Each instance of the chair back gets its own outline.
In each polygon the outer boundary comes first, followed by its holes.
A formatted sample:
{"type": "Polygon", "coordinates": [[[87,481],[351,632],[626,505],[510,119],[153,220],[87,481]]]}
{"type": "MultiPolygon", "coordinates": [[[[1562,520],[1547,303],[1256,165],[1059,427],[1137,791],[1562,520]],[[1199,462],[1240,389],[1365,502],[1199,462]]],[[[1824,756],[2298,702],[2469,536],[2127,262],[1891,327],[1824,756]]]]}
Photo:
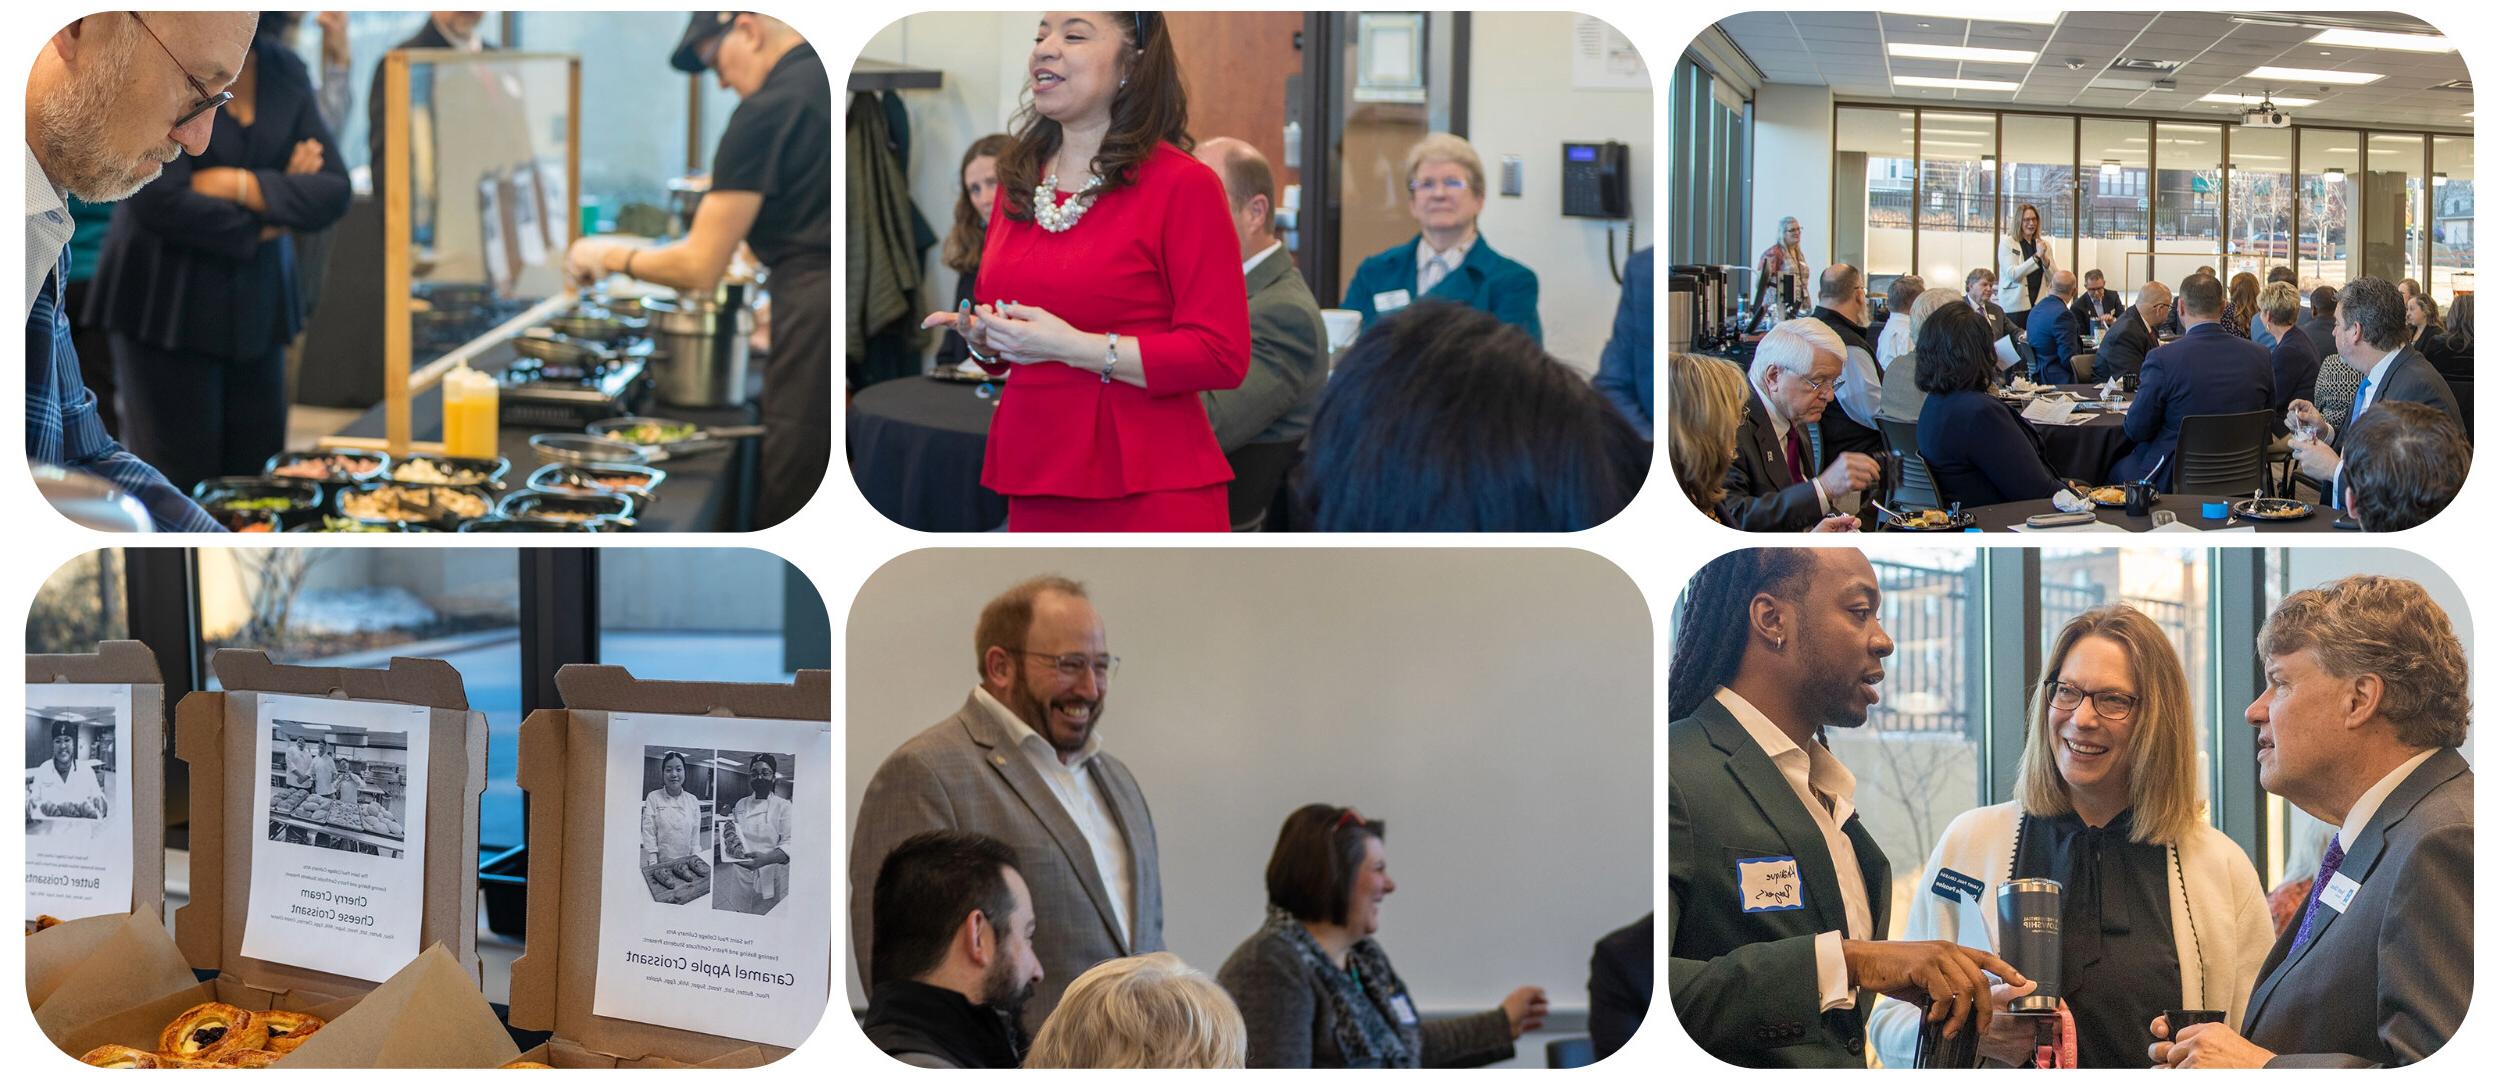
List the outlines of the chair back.
{"type": "Polygon", "coordinates": [[[1890,471],[1892,482],[1887,489],[1887,506],[1896,510],[1942,509],[1946,503],[1930,469],[1918,451],[1915,423],[1879,417],[1878,424],[1888,450],[1900,466],[1890,471]]]}
{"type": "Polygon", "coordinates": [[[1291,441],[1246,444],[1226,456],[1235,476],[1228,489],[1228,514],[1233,532],[1262,531],[1265,527],[1269,509],[1290,470],[1300,456],[1300,443],[1291,441]]]}
{"type": "Polygon", "coordinates": [[[1596,1061],[1591,1037],[1581,1036],[1568,1038],[1556,1038],[1547,1042],[1545,1047],[1546,1065],[1549,1069],[1562,1069],[1584,1067],[1596,1061]]]}
{"type": "Polygon", "coordinates": [[[2174,492],[2231,494],[2258,491],[2266,486],[2265,458],[2270,439],[2271,408],[2240,413],[2196,415],[2183,418],[2172,462],[2174,492]]]}

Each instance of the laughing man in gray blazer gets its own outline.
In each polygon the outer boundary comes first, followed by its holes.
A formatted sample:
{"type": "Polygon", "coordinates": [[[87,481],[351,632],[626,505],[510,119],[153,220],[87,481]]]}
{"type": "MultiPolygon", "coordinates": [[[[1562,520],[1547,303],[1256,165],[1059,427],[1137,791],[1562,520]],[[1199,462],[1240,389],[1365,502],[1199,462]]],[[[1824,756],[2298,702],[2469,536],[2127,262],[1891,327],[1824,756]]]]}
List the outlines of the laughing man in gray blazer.
{"type": "Polygon", "coordinates": [[[2414,581],[2361,574],[2295,593],[2271,614],[2258,642],[2268,687],[2245,714],[2255,729],[2260,783],[2338,830],[2300,916],[2276,941],[2245,1009],[2245,1036],[2224,1023],[2188,1026],[2174,1043],[2161,1019],[2153,1020],[2151,1057],[2178,1067],[2247,1068],[2397,1067],[2417,1062],[2446,1046],[2461,1024],[2472,991],[2473,773],[2459,751],[2470,721],[2469,675],[2464,651],[2446,613],[2414,581]]]}
{"type": "Polygon", "coordinates": [[[1106,650],[1106,631],[1080,583],[1047,575],[1022,582],[985,606],[974,636],[981,680],[959,711],[904,743],[881,763],[860,800],[849,857],[850,911],[854,951],[865,984],[874,985],[871,906],[875,874],[889,851],[911,835],[934,829],[956,829],[989,835],[1013,847],[1033,899],[1043,980],[1021,1017],[1026,1032],[1038,1031],[1071,981],[1101,960],[1162,950],[1162,909],[1156,838],[1147,802],[1129,768],[1103,750],[1096,731],[1115,660],[1106,650]]]}

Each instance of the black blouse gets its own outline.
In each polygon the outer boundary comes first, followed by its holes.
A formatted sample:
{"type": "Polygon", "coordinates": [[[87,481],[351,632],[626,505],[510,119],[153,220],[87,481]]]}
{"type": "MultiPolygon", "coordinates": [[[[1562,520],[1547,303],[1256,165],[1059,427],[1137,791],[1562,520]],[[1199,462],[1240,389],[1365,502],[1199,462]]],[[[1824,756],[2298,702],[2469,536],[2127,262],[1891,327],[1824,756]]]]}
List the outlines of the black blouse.
{"type": "Polygon", "coordinates": [[[2047,877],[2063,884],[2062,992],[2077,1025],[2078,1065],[2085,1068],[2142,1068],[2149,1022],[2163,1011],[2185,1007],[2167,885],[2170,856],[2167,846],[2130,841],[2131,809],[2096,829],[2071,812],[2050,818],[2025,815],[2015,854],[2013,877],[2047,877]]]}

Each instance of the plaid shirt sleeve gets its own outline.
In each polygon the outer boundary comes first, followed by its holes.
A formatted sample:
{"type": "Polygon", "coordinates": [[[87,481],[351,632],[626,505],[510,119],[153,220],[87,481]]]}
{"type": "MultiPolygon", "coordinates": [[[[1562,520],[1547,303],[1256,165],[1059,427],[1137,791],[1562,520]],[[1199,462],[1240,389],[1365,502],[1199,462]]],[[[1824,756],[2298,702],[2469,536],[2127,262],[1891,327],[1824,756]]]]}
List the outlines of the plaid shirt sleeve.
{"type": "Polygon", "coordinates": [[[26,401],[26,453],[30,463],[51,464],[96,475],[129,493],[147,509],[156,530],[174,532],[220,532],[224,529],[197,504],[182,494],[156,469],[128,451],[108,434],[97,414],[98,400],[83,383],[66,313],[62,310],[60,281],[64,280],[67,252],[48,280],[29,314],[26,401]]]}

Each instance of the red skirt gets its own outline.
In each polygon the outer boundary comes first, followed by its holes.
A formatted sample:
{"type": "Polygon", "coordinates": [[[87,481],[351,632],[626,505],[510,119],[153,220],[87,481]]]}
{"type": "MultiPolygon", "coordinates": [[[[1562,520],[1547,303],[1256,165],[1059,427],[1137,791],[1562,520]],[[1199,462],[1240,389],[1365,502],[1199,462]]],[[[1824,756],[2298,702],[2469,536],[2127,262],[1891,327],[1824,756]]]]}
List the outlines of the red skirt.
{"type": "Polygon", "coordinates": [[[1097,499],[1039,495],[1009,495],[1008,531],[1012,532],[1229,532],[1228,483],[1219,483],[1198,488],[1145,492],[1109,499],[1097,499]]]}

